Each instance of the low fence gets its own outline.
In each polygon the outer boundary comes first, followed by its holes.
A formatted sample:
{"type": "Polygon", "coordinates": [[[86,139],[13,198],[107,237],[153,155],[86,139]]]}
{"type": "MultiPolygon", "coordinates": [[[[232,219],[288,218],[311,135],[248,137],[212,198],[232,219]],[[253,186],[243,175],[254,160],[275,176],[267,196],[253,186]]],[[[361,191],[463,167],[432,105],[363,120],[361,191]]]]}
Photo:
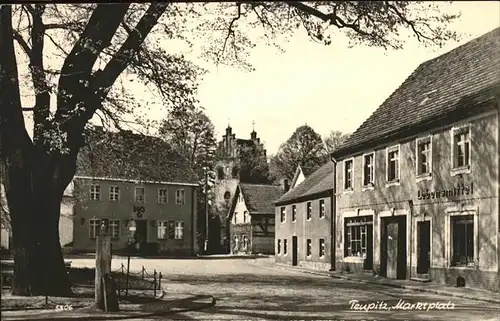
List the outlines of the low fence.
{"type": "MultiPolygon", "coordinates": [[[[118,270],[112,271],[112,276],[116,285],[118,300],[122,303],[126,303],[130,300],[135,301],[149,301],[162,299],[165,293],[162,289],[162,273],[155,270],[149,273],[143,265],[140,272],[129,272],[123,263],[121,266],[118,270]]],[[[27,302],[24,299],[21,306],[16,307],[2,308],[1,311],[28,310],[41,310],[45,309],[68,310],[75,308],[83,307],[83,305],[76,302],[68,305],[68,299],[74,298],[54,297],[46,296],[34,302],[27,302]]],[[[79,283],[71,285],[74,291],[77,288],[94,288],[94,283],[95,273],[93,278],[89,278],[88,283],[79,283]]],[[[8,274],[10,281],[12,280],[13,272],[11,269],[8,274]]],[[[93,297],[93,293],[86,293],[87,298],[93,297]]],[[[7,271],[2,270],[2,275],[5,276],[7,271]]],[[[6,282],[2,282],[2,288],[7,285],[6,282]]],[[[78,300],[78,293],[74,299],[78,300]]],[[[87,307],[89,304],[92,300],[87,302],[87,307]]]]}
{"type": "Polygon", "coordinates": [[[130,287],[130,276],[135,277],[140,277],[140,281],[147,281],[148,277],[150,279],[150,283],[147,289],[140,293],[145,294],[149,291],[153,290],[153,297],[157,298],[157,293],[164,294],[161,286],[163,277],[161,272],[157,272],[156,269],[150,274],[143,265],[140,272],[134,272],[128,271],[124,264],[122,263],[120,268],[112,273],[114,274],[115,282],[117,287],[118,297],[121,298],[122,296],[122,292],[124,292],[126,298],[128,296],[130,287]],[[126,281],[122,282],[122,278],[120,276],[124,277],[126,281]]]}

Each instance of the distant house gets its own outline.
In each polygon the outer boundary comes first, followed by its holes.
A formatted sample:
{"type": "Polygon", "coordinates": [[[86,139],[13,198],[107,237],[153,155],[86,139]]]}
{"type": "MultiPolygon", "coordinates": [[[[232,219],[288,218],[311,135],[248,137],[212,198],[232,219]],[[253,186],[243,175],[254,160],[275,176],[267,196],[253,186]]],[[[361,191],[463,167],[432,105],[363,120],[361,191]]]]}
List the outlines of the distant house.
{"type": "MultiPolygon", "coordinates": [[[[78,158],[78,169],[73,182],[73,194],[75,200],[73,222],[73,250],[77,252],[95,251],[96,234],[102,220],[107,220],[112,239],[113,251],[120,252],[126,249],[129,236],[129,225],[136,224],[134,239],[138,253],[152,255],[159,254],[181,256],[192,256],[197,254],[196,227],[198,181],[196,175],[188,166],[186,160],[158,138],[134,134],[130,132],[108,133],[99,130],[91,138],[91,149],[83,149],[78,158]]],[[[60,226],[65,226],[66,222],[61,221],[60,226]]]]}
{"type": "Polygon", "coordinates": [[[318,169],[281,197],[275,201],[275,219],[276,223],[275,252],[276,262],[287,263],[294,266],[302,266],[324,270],[329,270],[331,266],[332,232],[332,216],[333,174],[334,164],[329,162],[318,169]]]}
{"type": "Polygon", "coordinates": [[[297,186],[305,180],[307,176],[308,176],[314,172],[314,169],[309,168],[298,165],[290,186],[290,189],[292,189],[296,186],[297,186]]]}
{"type": "Polygon", "coordinates": [[[228,215],[228,220],[230,244],[230,253],[237,254],[242,253],[251,254],[274,254],[275,219],[273,202],[284,194],[283,187],[279,186],[251,184],[247,184],[239,183],[236,189],[228,215]]]}

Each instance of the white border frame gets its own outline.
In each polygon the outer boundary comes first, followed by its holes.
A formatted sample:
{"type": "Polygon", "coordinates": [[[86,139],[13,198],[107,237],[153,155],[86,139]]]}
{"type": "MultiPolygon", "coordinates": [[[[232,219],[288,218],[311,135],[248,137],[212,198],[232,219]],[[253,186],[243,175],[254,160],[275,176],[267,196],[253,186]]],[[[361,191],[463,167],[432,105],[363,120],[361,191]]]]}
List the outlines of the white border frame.
{"type": "Polygon", "coordinates": [[[432,135],[430,134],[428,135],[422,136],[415,139],[415,172],[416,180],[417,182],[426,180],[430,180],[432,179],[433,171],[433,142],[432,135]],[[419,148],[419,142],[427,140],[428,138],[429,142],[429,145],[430,143],[429,150],[430,156],[429,169],[429,173],[420,174],[419,171],[419,161],[420,157],[419,148]]]}
{"type": "Polygon", "coordinates": [[[445,247],[445,268],[458,270],[463,269],[467,269],[474,270],[479,267],[479,221],[478,217],[479,213],[479,207],[471,205],[466,205],[458,207],[456,206],[446,208],[445,211],[445,247]],[[451,266],[451,254],[452,250],[451,245],[451,216],[467,216],[469,215],[473,215],[474,233],[474,266],[451,266]]]}
{"type": "Polygon", "coordinates": [[[344,194],[348,194],[353,193],[354,189],[354,179],[355,169],[354,171],[355,165],[355,159],[356,158],[353,157],[343,160],[343,166],[342,170],[343,172],[342,176],[343,178],[342,185],[342,189],[344,194]],[[346,189],[345,187],[346,185],[346,162],[350,162],[348,161],[352,161],[351,182],[351,188],[346,189]]]}
{"type": "Polygon", "coordinates": [[[450,128],[451,142],[451,152],[450,150],[451,156],[451,164],[450,168],[451,176],[454,176],[462,174],[470,174],[472,165],[472,154],[473,150],[472,145],[472,127],[471,122],[465,122],[467,123],[458,124],[450,128]],[[469,135],[469,154],[468,165],[463,167],[459,167],[455,168],[455,140],[454,142],[455,131],[461,130],[468,127],[469,135]]]}
{"type": "Polygon", "coordinates": [[[386,147],[386,152],[385,169],[386,167],[385,175],[386,187],[393,186],[398,186],[400,185],[401,173],[401,164],[402,158],[401,147],[399,143],[397,144],[392,145],[386,147]],[[390,181],[389,182],[388,177],[389,171],[388,173],[389,165],[389,157],[388,159],[389,150],[393,150],[396,149],[397,147],[398,153],[398,176],[396,180],[390,181]]]}
{"type": "Polygon", "coordinates": [[[376,151],[372,151],[363,154],[361,164],[362,162],[362,189],[363,191],[370,190],[374,190],[375,184],[376,158],[376,151]],[[370,183],[373,185],[366,185],[364,184],[365,170],[365,156],[369,156],[367,155],[373,155],[373,162],[372,166],[373,170],[373,175],[372,179],[374,181],[370,183]]]}

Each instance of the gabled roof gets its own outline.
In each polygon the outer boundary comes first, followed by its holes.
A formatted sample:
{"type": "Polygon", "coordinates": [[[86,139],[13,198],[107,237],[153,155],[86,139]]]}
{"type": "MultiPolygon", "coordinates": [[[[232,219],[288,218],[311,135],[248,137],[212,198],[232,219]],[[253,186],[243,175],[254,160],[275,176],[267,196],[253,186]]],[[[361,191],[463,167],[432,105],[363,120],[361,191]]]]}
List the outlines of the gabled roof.
{"type": "Polygon", "coordinates": [[[500,94],[500,80],[499,76],[500,64],[500,27],[444,54],[421,64],[353,134],[333,153],[333,157],[343,157],[378,143],[382,140],[412,132],[416,132],[416,128],[425,124],[431,125],[433,121],[454,112],[464,115],[474,109],[480,104],[488,100],[494,99],[500,94]]]}
{"type": "Polygon", "coordinates": [[[283,190],[281,186],[268,185],[252,184],[248,184],[240,183],[234,197],[237,198],[240,192],[242,193],[245,204],[250,214],[274,214],[275,209],[273,203],[277,199],[283,195],[283,190]]]}
{"type": "Polygon", "coordinates": [[[322,166],[309,176],[300,184],[286,193],[282,197],[275,201],[275,205],[280,205],[288,203],[292,203],[299,200],[314,196],[315,195],[329,191],[333,191],[333,184],[334,180],[333,173],[333,168],[334,166],[332,162],[328,162],[322,166]]]}
{"type": "Polygon", "coordinates": [[[138,180],[165,181],[179,183],[198,183],[198,178],[184,157],[171,148],[169,144],[156,137],[135,134],[129,131],[119,132],[106,132],[100,127],[94,127],[88,135],[88,145],[80,150],[77,161],[77,171],[76,176],[113,178],[138,180]]]}

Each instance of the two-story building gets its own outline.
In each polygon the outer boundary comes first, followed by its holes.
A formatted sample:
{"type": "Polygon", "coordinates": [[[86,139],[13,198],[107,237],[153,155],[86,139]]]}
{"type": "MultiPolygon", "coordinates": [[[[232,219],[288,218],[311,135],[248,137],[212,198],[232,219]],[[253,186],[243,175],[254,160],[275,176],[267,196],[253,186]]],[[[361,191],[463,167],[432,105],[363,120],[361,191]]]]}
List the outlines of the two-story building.
{"type": "Polygon", "coordinates": [[[500,291],[499,161],[500,29],[496,29],[445,54],[421,64],[385,102],[331,155],[336,165],[336,268],[353,272],[370,271],[384,277],[416,280],[429,279],[440,283],[453,284],[465,282],[466,286],[478,287],[500,291]]]}
{"type": "Polygon", "coordinates": [[[130,233],[129,226],[136,226],[133,237],[136,244],[136,250],[142,254],[153,255],[157,254],[177,256],[196,256],[198,246],[196,240],[197,190],[198,186],[196,174],[189,168],[187,161],[162,141],[151,137],[126,133],[114,133],[102,139],[94,139],[95,143],[88,150],[84,150],[79,157],[78,170],[73,182],[74,188],[73,192],[75,201],[73,220],[73,252],[94,252],[96,244],[96,238],[101,220],[107,220],[112,238],[113,253],[126,251],[130,233]]]}
{"type": "Polygon", "coordinates": [[[284,189],[280,186],[240,183],[237,187],[228,216],[228,222],[230,242],[230,253],[235,254],[243,253],[248,254],[274,254],[275,228],[275,214],[273,202],[283,195],[284,189]]]}
{"type": "Polygon", "coordinates": [[[331,266],[332,232],[332,204],[334,176],[333,175],[334,165],[329,161],[307,177],[299,184],[292,188],[275,202],[276,229],[275,244],[275,262],[324,270],[329,270],[331,266]]]}

